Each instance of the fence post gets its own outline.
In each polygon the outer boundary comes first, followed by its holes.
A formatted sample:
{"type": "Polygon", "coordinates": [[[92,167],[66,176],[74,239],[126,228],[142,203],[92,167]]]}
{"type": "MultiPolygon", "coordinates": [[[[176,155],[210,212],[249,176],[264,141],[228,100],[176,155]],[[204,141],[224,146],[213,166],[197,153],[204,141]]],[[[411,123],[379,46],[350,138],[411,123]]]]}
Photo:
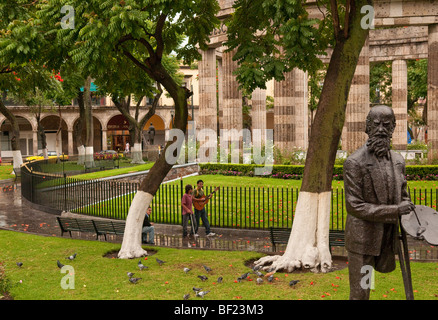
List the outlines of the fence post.
{"type": "Polygon", "coordinates": [[[63,173],[64,179],[64,211],[67,211],[67,183],[66,178],[67,176],[65,172],[63,173]]]}
{"type": "Polygon", "coordinates": [[[33,169],[31,167],[30,169],[30,180],[29,178],[30,182],[30,200],[33,204],[33,171],[32,173],[33,169]]]}

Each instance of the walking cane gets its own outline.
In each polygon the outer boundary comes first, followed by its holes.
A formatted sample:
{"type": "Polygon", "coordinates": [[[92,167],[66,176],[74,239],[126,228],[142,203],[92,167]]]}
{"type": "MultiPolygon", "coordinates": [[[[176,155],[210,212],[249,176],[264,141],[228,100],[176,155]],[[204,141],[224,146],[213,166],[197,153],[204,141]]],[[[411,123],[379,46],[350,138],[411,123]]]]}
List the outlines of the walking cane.
{"type": "Polygon", "coordinates": [[[414,300],[412,284],[411,271],[410,266],[409,253],[407,244],[407,240],[406,233],[401,224],[401,217],[399,217],[400,229],[399,240],[398,245],[398,253],[402,275],[403,280],[404,284],[406,299],[409,300],[414,300]]]}

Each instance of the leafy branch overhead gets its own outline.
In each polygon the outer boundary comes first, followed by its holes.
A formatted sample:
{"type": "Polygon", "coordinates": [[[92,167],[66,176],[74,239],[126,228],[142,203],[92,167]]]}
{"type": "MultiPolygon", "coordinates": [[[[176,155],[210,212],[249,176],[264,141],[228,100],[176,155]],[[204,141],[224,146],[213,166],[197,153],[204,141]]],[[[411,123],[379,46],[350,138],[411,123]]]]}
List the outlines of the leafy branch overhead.
{"type": "Polygon", "coordinates": [[[113,52],[121,53],[156,81],[163,81],[166,73],[161,69],[163,56],[173,53],[188,64],[200,58],[198,47],[205,48],[209,40],[209,33],[217,25],[218,21],[215,14],[219,8],[216,1],[153,1],[149,0],[137,1],[130,0],[120,1],[109,0],[103,1],[60,0],[41,5],[41,16],[47,19],[49,23],[55,24],[63,18],[59,7],[68,4],[75,8],[75,30],[58,30],[58,38],[67,36],[66,41],[75,38],[74,48],[70,51],[71,58],[81,67],[89,70],[93,74],[98,74],[104,71],[106,67],[107,55],[113,52]]]}
{"type": "Polygon", "coordinates": [[[326,55],[326,49],[330,46],[332,47],[350,36],[351,20],[352,13],[356,12],[355,1],[347,0],[320,0],[315,3],[322,19],[310,18],[305,1],[289,0],[236,0],[233,5],[235,12],[226,22],[228,29],[228,41],[225,43],[229,51],[235,50],[234,60],[238,62],[238,68],[236,74],[241,89],[245,89],[251,92],[256,88],[266,88],[266,83],[272,79],[280,81],[284,79],[284,75],[295,67],[313,74],[324,67],[319,57],[326,55]]]}

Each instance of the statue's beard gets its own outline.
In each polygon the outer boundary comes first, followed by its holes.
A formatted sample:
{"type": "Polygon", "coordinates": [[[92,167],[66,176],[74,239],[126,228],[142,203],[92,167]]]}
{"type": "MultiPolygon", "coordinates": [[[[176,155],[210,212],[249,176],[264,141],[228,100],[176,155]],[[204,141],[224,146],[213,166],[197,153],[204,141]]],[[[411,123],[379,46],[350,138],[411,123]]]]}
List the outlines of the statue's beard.
{"type": "Polygon", "coordinates": [[[388,153],[390,149],[390,137],[385,137],[371,136],[368,140],[366,144],[369,150],[373,153],[379,158],[381,158],[388,155],[388,153]]]}

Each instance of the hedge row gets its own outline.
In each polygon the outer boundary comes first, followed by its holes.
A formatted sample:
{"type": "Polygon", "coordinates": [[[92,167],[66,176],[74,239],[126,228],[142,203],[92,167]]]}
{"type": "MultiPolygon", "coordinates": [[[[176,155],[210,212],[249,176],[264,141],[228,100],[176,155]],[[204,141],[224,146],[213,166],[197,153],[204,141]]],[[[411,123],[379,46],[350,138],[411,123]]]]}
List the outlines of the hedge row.
{"type": "MultiPolygon", "coordinates": [[[[214,164],[210,163],[200,164],[201,173],[206,174],[217,174],[235,176],[254,176],[254,168],[263,168],[263,165],[247,164],[224,164],[218,163],[214,164]]],[[[304,171],[304,165],[274,165],[270,166],[266,166],[265,175],[268,177],[286,179],[301,179],[304,171]]],[[[407,180],[438,180],[438,165],[406,165],[406,176],[407,180]]],[[[343,165],[335,165],[333,172],[333,180],[343,180],[343,165]]]]}

